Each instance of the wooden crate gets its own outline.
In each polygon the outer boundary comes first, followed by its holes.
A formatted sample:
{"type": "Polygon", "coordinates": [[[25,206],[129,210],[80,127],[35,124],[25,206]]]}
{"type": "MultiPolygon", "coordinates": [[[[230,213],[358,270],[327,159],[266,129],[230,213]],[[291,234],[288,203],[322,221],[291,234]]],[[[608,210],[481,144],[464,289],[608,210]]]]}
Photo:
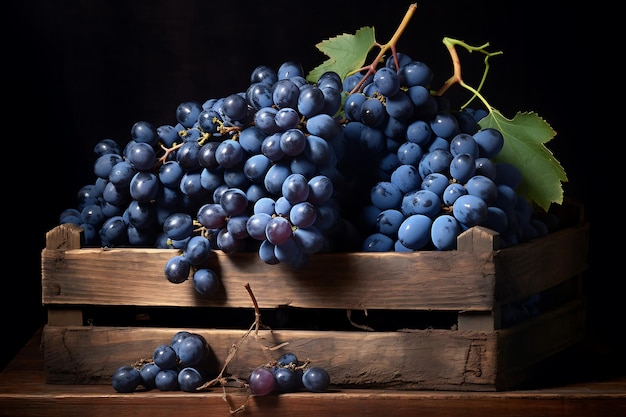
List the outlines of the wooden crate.
{"type": "Polygon", "coordinates": [[[256,253],[225,254],[215,250],[209,263],[220,275],[223,284],[219,294],[208,299],[196,293],[190,281],[173,285],[164,278],[163,267],[176,250],[145,248],[102,249],[80,247],[81,228],[63,224],[49,231],[42,254],[42,299],[49,312],[42,339],[47,384],[110,384],[113,370],[142,358],[149,358],[157,345],[168,342],[176,331],[185,329],[202,334],[210,345],[216,370],[222,366],[233,344],[244,340],[235,357],[228,365],[228,373],[247,379],[251,369],[289,351],[329,371],[333,386],[351,388],[429,389],[473,391],[498,391],[535,385],[538,370],[556,355],[580,341],[585,335],[585,304],[581,277],[587,266],[589,228],[580,205],[568,202],[555,208],[564,227],[543,237],[510,248],[498,249],[499,236],[491,230],[476,226],[459,235],[457,251],[313,254],[304,270],[263,263],[256,253]],[[253,302],[245,287],[248,283],[260,307],[262,321],[267,324],[265,317],[304,316],[293,328],[281,322],[243,339],[243,335],[254,320],[253,302]],[[538,298],[538,313],[511,315],[533,297],[538,298]],[[273,346],[283,346],[273,351],[266,349],[273,346]]]}

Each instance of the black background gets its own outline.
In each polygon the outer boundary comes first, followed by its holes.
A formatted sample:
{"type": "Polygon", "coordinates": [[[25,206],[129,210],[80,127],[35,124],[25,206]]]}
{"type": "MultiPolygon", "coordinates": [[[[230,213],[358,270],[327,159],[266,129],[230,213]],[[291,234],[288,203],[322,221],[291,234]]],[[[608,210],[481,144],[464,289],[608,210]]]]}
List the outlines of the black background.
{"type": "MultiPolygon", "coordinates": [[[[156,125],[175,124],[175,109],[181,101],[217,98],[246,89],[251,71],[261,63],[277,68],[285,60],[297,60],[308,71],[325,60],[314,44],[344,32],[353,33],[362,26],[375,26],[377,40],[387,42],[408,8],[409,2],[389,1],[317,1],[296,6],[294,1],[230,3],[195,0],[163,0],[91,2],[39,0],[4,6],[5,71],[4,158],[5,169],[3,255],[1,338],[1,369],[46,319],[41,302],[40,255],[45,243],[45,233],[56,225],[62,209],[74,206],[78,188],[93,181],[93,147],[97,141],[109,137],[125,145],[134,122],[145,119],[156,125]]],[[[451,74],[450,58],[441,41],[444,36],[460,39],[477,46],[490,41],[491,50],[505,52],[491,61],[492,68],[483,91],[486,98],[508,118],[518,111],[535,111],[549,122],[558,135],[547,145],[567,172],[570,181],[564,184],[565,195],[583,202],[591,225],[590,266],[584,281],[589,313],[589,341],[583,342],[581,373],[590,368],[615,372],[614,356],[622,348],[617,337],[618,299],[616,275],[600,275],[598,266],[606,263],[593,247],[601,220],[597,217],[597,191],[590,190],[593,158],[591,108],[590,60],[581,49],[586,40],[584,11],[564,10],[554,2],[461,2],[423,1],[419,6],[397,49],[432,66],[439,84],[451,74]]],[[[477,85],[480,65],[467,65],[463,74],[468,84],[477,85]]]]}

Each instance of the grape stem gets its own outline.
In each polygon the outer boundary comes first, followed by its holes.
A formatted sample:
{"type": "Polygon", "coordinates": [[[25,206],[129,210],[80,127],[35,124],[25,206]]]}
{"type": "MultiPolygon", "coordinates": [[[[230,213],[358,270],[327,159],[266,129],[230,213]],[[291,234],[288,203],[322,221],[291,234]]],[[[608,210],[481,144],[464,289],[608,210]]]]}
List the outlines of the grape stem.
{"type": "Polygon", "coordinates": [[[455,84],[459,85],[473,93],[468,101],[460,107],[465,108],[475,99],[479,99],[485,106],[488,111],[492,112],[493,108],[480,93],[486,79],[489,69],[489,59],[493,56],[502,54],[502,51],[493,52],[489,52],[485,49],[491,44],[487,43],[480,46],[472,46],[460,40],[444,37],[443,42],[449,52],[453,66],[453,75],[445,81],[445,83],[433,94],[437,96],[441,96],[455,84]],[[463,47],[469,52],[479,52],[486,55],[484,60],[485,68],[479,86],[474,88],[464,82],[462,76],[461,62],[456,49],[456,45],[463,47]]]}
{"type": "Polygon", "coordinates": [[[378,65],[383,59],[387,51],[391,50],[394,61],[397,68],[400,68],[396,50],[397,42],[408,25],[417,8],[417,3],[411,3],[404,17],[393,36],[391,38],[387,43],[383,44],[377,42],[372,46],[380,48],[380,49],[377,55],[370,64],[362,67],[349,73],[348,75],[367,70],[366,74],[352,90],[349,94],[355,93],[359,91],[370,75],[372,75],[376,72],[378,65]]]}

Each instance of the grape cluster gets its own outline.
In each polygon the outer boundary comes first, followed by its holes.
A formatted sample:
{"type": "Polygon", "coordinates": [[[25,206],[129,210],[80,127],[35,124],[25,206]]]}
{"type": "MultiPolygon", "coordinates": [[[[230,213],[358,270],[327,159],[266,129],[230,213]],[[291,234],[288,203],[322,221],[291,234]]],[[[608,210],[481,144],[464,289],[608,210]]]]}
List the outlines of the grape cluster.
{"type": "Polygon", "coordinates": [[[330,377],[328,373],[324,368],[317,366],[311,366],[306,362],[299,361],[296,355],[292,353],[285,353],[278,358],[275,362],[264,366],[257,367],[251,372],[248,383],[252,394],[258,396],[264,396],[274,392],[279,393],[295,392],[303,389],[312,392],[326,392],[330,384],[330,377]]]}
{"type": "Polygon", "coordinates": [[[206,265],[213,249],[229,254],[254,250],[266,264],[287,264],[297,268],[305,265],[311,253],[338,251],[403,251],[455,249],[457,235],[476,224],[498,231],[504,245],[512,245],[548,233],[547,224],[533,217],[533,206],[515,191],[521,180],[520,171],[512,164],[494,162],[505,142],[501,132],[492,128],[481,129],[477,122],[487,114],[481,109],[453,110],[446,98],[432,94],[433,70],[424,63],[398,52],[372,72],[357,72],[344,78],[329,70],[314,83],[306,80],[302,66],[286,60],[276,71],[262,64],[252,71],[247,89],[224,97],[180,103],[175,112],[176,124],[156,127],[144,120],[132,125],[129,142],[122,148],[112,139],[103,139],[95,145],[94,182],[79,189],[77,207],[62,211],[59,223],[74,223],[84,228],[84,245],[113,247],[138,246],[179,249],[163,268],[168,281],[179,284],[192,276],[195,289],[204,296],[214,294],[220,283],[218,275],[206,265]]]}
{"type": "Polygon", "coordinates": [[[141,361],[134,365],[125,365],[118,368],[112,375],[112,386],[118,392],[124,393],[133,392],[141,385],[147,390],[156,389],[163,391],[175,391],[196,392],[208,379],[211,373],[207,361],[210,352],[210,348],[205,339],[199,334],[186,331],[179,331],[172,338],[169,344],[158,345],[154,350],[151,360],[141,361]]]}
{"type": "Polygon", "coordinates": [[[360,208],[360,227],[368,233],[363,240],[361,250],[375,252],[390,251],[451,250],[456,248],[456,239],[461,232],[479,224],[499,232],[503,246],[509,246],[549,233],[547,224],[535,217],[530,203],[515,192],[521,181],[521,172],[511,164],[494,162],[504,145],[503,133],[493,128],[480,128],[478,121],[487,115],[486,111],[473,109],[451,110],[450,104],[444,97],[432,95],[429,88],[434,74],[428,65],[401,53],[397,55],[399,70],[393,55],[371,75],[356,72],[344,80],[344,89],[352,91],[345,101],[344,137],[346,144],[346,157],[342,162],[344,172],[356,173],[368,198],[360,208]]]}

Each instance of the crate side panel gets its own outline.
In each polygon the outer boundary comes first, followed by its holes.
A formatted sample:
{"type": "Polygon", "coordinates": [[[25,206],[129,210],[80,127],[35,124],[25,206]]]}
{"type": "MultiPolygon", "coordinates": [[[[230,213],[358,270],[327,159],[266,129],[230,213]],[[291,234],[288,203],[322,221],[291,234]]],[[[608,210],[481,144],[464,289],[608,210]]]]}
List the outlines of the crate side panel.
{"type": "MultiPolygon", "coordinates": [[[[228,365],[227,373],[246,379],[254,367],[264,364],[286,352],[294,352],[301,360],[310,360],[312,364],[323,367],[329,371],[332,384],[338,386],[367,388],[426,389],[493,391],[495,386],[496,338],[495,333],[465,332],[431,330],[404,332],[373,332],[260,331],[257,338],[253,333],[244,338],[245,330],[230,330],[186,329],[204,335],[212,350],[211,365],[217,371],[221,368],[234,345],[242,341],[233,360],[228,365]],[[281,346],[273,351],[267,348],[281,346]]],[[[151,357],[152,351],[158,344],[168,343],[177,330],[168,328],[76,327],[45,326],[43,336],[45,350],[46,382],[57,384],[110,384],[113,372],[120,366],[151,357]]]]}
{"type": "Polygon", "coordinates": [[[305,268],[296,270],[284,265],[267,265],[255,253],[225,254],[220,251],[214,252],[207,266],[215,270],[221,278],[222,287],[217,294],[209,298],[196,293],[190,280],[177,284],[168,283],[164,275],[164,265],[177,251],[165,249],[85,249],[63,251],[44,249],[42,253],[42,280],[43,304],[79,305],[83,304],[108,305],[195,307],[251,307],[251,301],[244,285],[250,284],[261,308],[285,306],[308,308],[480,310],[489,310],[493,307],[495,279],[492,253],[479,254],[451,251],[444,252],[432,251],[409,253],[351,253],[313,254],[305,268]]]}
{"type": "Polygon", "coordinates": [[[588,267],[587,262],[589,239],[589,225],[586,223],[554,232],[546,236],[509,248],[497,251],[494,260],[496,267],[496,298],[502,303],[520,300],[555,286],[585,271],[588,267]]]}
{"type": "Polygon", "coordinates": [[[586,330],[586,316],[584,299],[573,300],[513,327],[498,331],[498,362],[497,381],[496,385],[498,390],[514,388],[533,380],[541,363],[584,339],[586,330]]]}

